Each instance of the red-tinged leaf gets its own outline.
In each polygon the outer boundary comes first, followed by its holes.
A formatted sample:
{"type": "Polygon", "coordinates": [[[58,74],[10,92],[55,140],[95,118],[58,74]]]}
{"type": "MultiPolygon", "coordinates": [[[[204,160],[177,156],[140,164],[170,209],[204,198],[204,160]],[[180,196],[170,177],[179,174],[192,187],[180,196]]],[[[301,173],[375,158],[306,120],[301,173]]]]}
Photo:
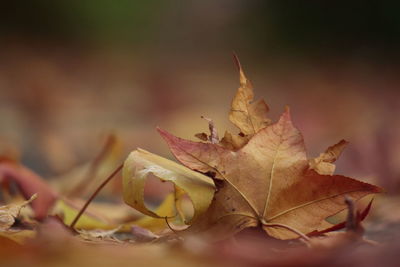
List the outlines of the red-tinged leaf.
{"type": "MultiPolygon", "coordinates": [[[[322,235],[326,233],[327,233],[344,229],[346,226],[346,221],[343,221],[343,222],[336,224],[326,229],[319,231],[314,231],[306,235],[309,236],[309,237],[322,235]]],[[[360,212],[357,213],[357,218],[360,222],[364,220],[366,218],[370,211],[373,201],[373,199],[371,199],[371,200],[367,206],[360,212]]]]}
{"type": "Polygon", "coordinates": [[[0,162],[0,182],[3,183],[15,182],[24,197],[28,199],[33,195],[37,193],[37,197],[31,204],[35,214],[35,218],[40,220],[46,217],[49,211],[57,199],[57,195],[55,191],[38,175],[31,170],[23,166],[13,162],[8,161],[0,162]]]}

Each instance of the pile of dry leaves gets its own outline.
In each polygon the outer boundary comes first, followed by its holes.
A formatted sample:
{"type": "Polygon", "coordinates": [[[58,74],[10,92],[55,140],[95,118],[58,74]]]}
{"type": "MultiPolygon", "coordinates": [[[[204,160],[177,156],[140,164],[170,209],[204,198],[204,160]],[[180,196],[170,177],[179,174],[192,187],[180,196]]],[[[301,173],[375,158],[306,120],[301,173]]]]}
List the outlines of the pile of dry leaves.
{"type": "MultiPolygon", "coordinates": [[[[0,157],[0,175],[2,203],[0,210],[0,262],[13,265],[36,264],[41,266],[98,265],[139,265],[160,264],[164,266],[199,265],[257,266],[267,264],[278,266],[326,265],[331,266],[353,264],[369,266],[394,264],[400,244],[393,238],[377,242],[364,237],[369,227],[363,227],[362,222],[370,212],[372,200],[360,204],[358,200],[368,195],[383,192],[380,187],[334,173],[336,161],[348,142],[343,140],[330,147],[317,158],[307,158],[303,137],[291,120],[289,108],[285,109],[279,120],[274,123],[267,116],[269,108],[263,100],[254,100],[252,85],[246,77],[238,60],[236,60],[240,75],[240,86],[232,102],[229,119],[241,131],[237,134],[226,131],[220,139],[212,120],[207,118],[210,133],[195,134],[202,141],[194,142],[176,137],[162,129],[157,129],[180,164],[141,149],[131,152],[122,165],[120,145],[116,137],[110,135],[103,149],[94,161],[61,177],[45,180],[7,154],[0,157]],[[149,187],[155,179],[168,182],[173,190],[163,197],[149,187]],[[101,201],[91,202],[98,194],[101,201]],[[122,186],[118,178],[122,173],[122,186]]],[[[369,226],[375,231],[385,230],[385,222],[369,226]]],[[[378,204],[387,205],[393,200],[377,200],[378,204]]],[[[399,217],[390,222],[396,226],[399,217]]],[[[391,210],[380,216],[385,217],[391,210]]]]}

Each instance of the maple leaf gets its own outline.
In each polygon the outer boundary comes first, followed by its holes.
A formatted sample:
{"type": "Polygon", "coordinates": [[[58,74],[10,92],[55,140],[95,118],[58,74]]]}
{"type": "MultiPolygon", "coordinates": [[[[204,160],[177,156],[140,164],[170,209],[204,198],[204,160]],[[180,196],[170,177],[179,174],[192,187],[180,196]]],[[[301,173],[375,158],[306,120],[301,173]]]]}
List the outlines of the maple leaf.
{"type": "Polygon", "coordinates": [[[252,85],[245,75],[238,57],[234,54],[234,60],[238,68],[239,74],[240,85],[232,101],[229,116],[230,121],[241,131],[238,135],[231,134],[230,132],[226,131],[220,143],[223,146],[230,149],[235,150],[239,149],[247,143],[251,137],[261,129],[271,124],[271,121],[267,115],[269,108],[263,99],[254,100],[254,94],[252,85]]]}
{"type": "Polygon", "coordinates": [[[344,145],[344,141],[328,149],[325,153],[315,160],[315,164],[310,167],[303,138],[300,132],[293,126],[288,107],[277,123],[270,125],[265,116],[267,110],[266,105],[259,101],[249,106],[249,102],[253,99],[252,88],[239,65],[241,86],[232,103],[232,109],[229,118],[249,140],[238,147],[227,146],[222,142],[218,144],[188,141],[174,136],[163,130],[157,129],[166,141],[175,157],[184,165],[199,172],[207,173],[215,179],[218,190],[208,210],[197,219],[186,231],[191,233],[200,231],[205,238],[218,239],[223,238],[247,228],[260,225],[269,235],[279,239],[291,239],[303,234],[324,229],[331,225],[324,219],[346,208],[344,201],[345,195],[357,200],[369,194],[381,192],[382,188],[340,175],[327,175],[323,173],[333,172],[332,167],[326,169],[322,163],[332,164],[340,154],[344,145]]]}

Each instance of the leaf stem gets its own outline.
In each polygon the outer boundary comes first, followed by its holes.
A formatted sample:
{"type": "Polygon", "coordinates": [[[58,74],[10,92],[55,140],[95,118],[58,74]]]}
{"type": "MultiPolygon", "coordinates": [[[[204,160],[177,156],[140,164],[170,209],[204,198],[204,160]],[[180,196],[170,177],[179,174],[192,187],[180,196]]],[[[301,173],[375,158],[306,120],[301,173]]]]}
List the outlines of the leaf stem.
{"type": "Polygon", "coordinates": [[[95,191],[86,202],[74,219],[70,226],[71,229],[74,229],[74,227],[78,221],[89,205],[97,195],[112,178],[123,168],[123,164],[122,164],[116,168],[103,182],[95,191]]]}
{"type": "Polygon", "coordinates": [[[287,225],[278,223],[268,223],[263,221],[261,222],[264,226],[269,227],[280,227],[290,231],[296,234],[302,238],[306,241],[308,241],[311,239],[304,234],[298,230],[287,225]]]}

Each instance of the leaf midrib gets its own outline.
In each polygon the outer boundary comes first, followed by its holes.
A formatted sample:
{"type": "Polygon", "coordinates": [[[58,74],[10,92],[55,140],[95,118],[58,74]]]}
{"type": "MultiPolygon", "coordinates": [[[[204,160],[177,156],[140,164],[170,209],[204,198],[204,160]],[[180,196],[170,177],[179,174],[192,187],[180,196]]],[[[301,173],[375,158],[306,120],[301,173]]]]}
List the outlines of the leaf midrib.
{"type": "MultiPolygon", "coordinates": [[[[257,131],[256,129],[250,113],[250,108],[248,107],[252,104],[250,102],[253,100],[247,101],[246,99],[246,95],[243,89],[240,93],[243,99],[244,99],[246,111],[241,110],[231,109],[233,112],[237,112],[244,113],[247,117],[250,123],[251,127],[253,131],[252,135],[253,133],[254,135],[257,131]]],[[[242,86],[241,86],[241,88],[245,88],[242,86]]]]}
{"type": "Polygon", "coordinates": [[[269,186],[267,196],[265,202],[263,213],[261,218],[264,218],[265,215],[267,210],[271,194],[272,187],[274,174],[276,159],[280,149],[282,142],[282,135],[279,137],[281,138],[278,146],[276,150],[275,154],[273,158],[273,162],[271,168],[269,183],[269,186]]]}

